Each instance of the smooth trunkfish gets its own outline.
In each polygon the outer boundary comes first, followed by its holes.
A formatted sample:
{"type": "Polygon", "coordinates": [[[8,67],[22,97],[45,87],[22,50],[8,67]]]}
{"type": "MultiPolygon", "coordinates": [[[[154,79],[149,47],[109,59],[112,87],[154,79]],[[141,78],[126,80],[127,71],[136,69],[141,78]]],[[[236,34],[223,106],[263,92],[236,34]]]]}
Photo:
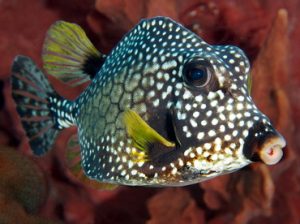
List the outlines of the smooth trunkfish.
{"type": "Polygon", "coordinates": [[[44,41],[43,56],[44,70],[49,74],[72,86],[76,86],[86,82],[91,82],[76,100],[70,101],[58,95],[51,86],[46,77],[30,58],[23,56],[16,56],[12,66],[12,80],[13,96],[33,153],[40,156],[50,150],[59,130],[77,125],[80,151],[76,157],[80,168],[89,179],[100,182],[126,185],[183,186],[203,181],[224,174],[235,171],[253,162],[259,161],[269,165],[276,164],[283,156],[282,148],[286,145],[284,138],[276,131],[267,117],[257,109],[250,95],[250,67],[249,62],[243,51],[235,46],[209,45],[198,36],[171,19],[162,16],[149,19],[144,19],[125,35],[109,55],[102,54],[93,46],[82,29],[76,24],[60,21],[51,26],[44,41]]]}

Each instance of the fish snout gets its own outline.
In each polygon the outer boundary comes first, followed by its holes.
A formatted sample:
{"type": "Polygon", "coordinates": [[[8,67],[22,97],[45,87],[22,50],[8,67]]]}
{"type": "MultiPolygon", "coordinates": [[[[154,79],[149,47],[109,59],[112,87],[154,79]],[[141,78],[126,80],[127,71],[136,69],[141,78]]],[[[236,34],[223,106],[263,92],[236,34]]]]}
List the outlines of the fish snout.
{"type": "Polygon", "coordinates": [[[283,156],[283,149],[286,145],[286,142],[284,138],[277,132],[277,135],[267,138],[263,143],[258,149],[257,154],[261,161],[268,165],[273,165],[279,162],[283,156]]]}
{"type": "Polygon", "coordinates": [[[266,125],[261,122],[253,127],[249,132],[250,133],[245,142],[244,149],[244,155],[252,161],[260,161],[268,165],[273,165],[277,163],[282,159],[283,155],[283,149],[286,145],[286,142],[283,136],[270,125],[266,125]]]}

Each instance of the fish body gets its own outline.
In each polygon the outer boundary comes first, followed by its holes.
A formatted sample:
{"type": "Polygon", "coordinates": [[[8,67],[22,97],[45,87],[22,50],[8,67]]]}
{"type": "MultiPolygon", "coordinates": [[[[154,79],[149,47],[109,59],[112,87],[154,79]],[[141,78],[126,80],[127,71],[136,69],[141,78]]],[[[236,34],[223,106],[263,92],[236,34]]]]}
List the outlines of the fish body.
{"type": "MultiPolygon", "coordinates": [[[[72,46],[66,39],[60,39],[62,51],[57,48],[55,38],[60,30],[68,29],[73,32],[74,43],[81,40],[74,35],[76,31],[85,38],[75,25],[60,23],[50,28],[45,44],[43,56],[46,70],[64,81],[71,81],[77,85],[88,80],[88,74],[93,76],[90,84],[75,101],[69,101],[56,94],[40,71],[27,71],[36,66],[28,58],[20,57],[16,59],[13,68],[13,81],[14,97],[17,103],[25,100],[17,91],[29,89],[22,84],[22,69],[28,67],[26,74],[33,83],[44,84],[39,86],[44,92],[38,94],[40,101],[31,96],[27,100],[46,111],[38,116],[48,118],[49,128],[42,132],[44,128],[27,119],[22,121],[30,141],[31,147],[36,154],[42,154],[50,148],[58,130],[75,125],[78,127],[78,137],[81,150],[81,165],[87,177],[102,182],[129,185],[180,186],[200,182],[210,178],[237,170],[255,161],[262,161],[268,164],[275,164],[280,160],[285,142],[282,136],[275,130],[270,121],[255,105],[249,93],[248,83],[250,75],[249,61],[242,50],[234,46],[209,45],[198,36],[169,18],[158,17],[143,20],[132,29],[106,57],[97,51],[87,40],[85,45],[72,46]],[[81,51],[86,51],[84,60],[76,59],[81,51]],[[76,56],[72,52],[72,47],[78,50],[76,56]],[[75,63],[83,63],[79,70],[75,63]],[[91,69],[92,65],[98,68],[91,69]]],[[[21,102],[17,108],[22,118],[26,114],[37,115],[25,109],[21,102]]]]}

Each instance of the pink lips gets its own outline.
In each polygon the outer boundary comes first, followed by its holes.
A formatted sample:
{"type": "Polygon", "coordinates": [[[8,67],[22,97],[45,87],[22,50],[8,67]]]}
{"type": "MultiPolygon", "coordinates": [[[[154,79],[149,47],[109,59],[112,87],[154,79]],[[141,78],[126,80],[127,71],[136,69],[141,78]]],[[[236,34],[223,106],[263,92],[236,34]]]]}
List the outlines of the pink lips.
{"type": "Polygon", "coordinates": [[[283,153],[282,149],[286,146],[286,142],[284,138],[280,135],[278,135],[278,136],[270,138],[264,143],[258,153],[260,158],[265,164],[269,165],[273,165],[279,162],[281,159],[283,155],[283,153]]]}

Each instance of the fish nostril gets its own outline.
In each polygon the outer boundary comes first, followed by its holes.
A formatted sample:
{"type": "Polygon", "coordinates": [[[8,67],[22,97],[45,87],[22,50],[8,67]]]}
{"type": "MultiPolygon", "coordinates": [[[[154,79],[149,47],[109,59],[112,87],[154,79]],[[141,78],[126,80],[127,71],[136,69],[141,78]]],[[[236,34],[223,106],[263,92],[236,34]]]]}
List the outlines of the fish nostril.
{"type": "Polygon", "coordinates": [[[225,96],[229,91],[227,88],[223,87],[219,89],[221,90],[221,91],[225,96]]]}

